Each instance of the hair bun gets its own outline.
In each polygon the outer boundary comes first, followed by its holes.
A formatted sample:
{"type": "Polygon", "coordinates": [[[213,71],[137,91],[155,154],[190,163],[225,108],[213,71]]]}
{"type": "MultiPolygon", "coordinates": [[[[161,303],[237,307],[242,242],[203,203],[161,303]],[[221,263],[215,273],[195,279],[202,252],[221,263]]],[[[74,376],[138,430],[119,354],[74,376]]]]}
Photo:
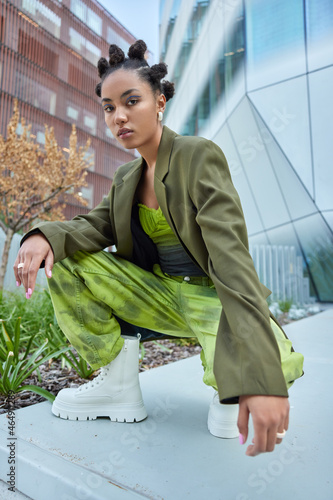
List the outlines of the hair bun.
{"type": "Polygon", "coordinates": [[[131,45],[128,51],[128,57],[131,59],[137,59],[141,60],[145,59],[145,54],[147,50],[147,46],[145,42],[142,40],[138,40],[133,44],[131,45]]]}
{"type": "Polygon", "coordinates": [[[161,83],[161,89],[166,99],[166,101],[168,101],[174,96],[175,92],[175,88],[174,83],[167,81],[165,81],[161,83]]]}
{"type": "Polygon", "coordinates": [[[165,77],[168,72],[167,67],[168,66],[164,63],[162,62],[151,66],[151,72],[156,78],[160,80],[165,77]]]}
{"type": "Polygon", "coordinates": [[[125,55],[122,49],[113,43],[109,48],[109,62],[110,66],[115,66],[125,60],[125,55]]]}
{"type": "Polygon", "coordinates": [[[105,72],[106,72],[109,67],[109,65],[108,61],[104,58],[103,57],[99,59],[98,64],[98,74],[100,78],[102,77],[105,72]]]}

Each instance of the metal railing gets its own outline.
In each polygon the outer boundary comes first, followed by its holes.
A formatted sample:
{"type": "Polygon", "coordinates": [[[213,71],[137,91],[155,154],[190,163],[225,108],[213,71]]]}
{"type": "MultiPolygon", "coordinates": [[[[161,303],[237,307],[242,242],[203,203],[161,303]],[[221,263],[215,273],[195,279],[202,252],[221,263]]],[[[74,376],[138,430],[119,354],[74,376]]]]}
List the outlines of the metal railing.
{"type": "Polygon", "coordinates": [[[310,285],[309,278],[304,277],[302,256],[298,255],[295,246],[269,245],[250,245],[250,253],[253,259],[260,281],[272,291],[272,295],[270,297],[272,301],[291,301],[295,304],[300,306],[312,303],[315,299],[310,297],[310,285]]]}

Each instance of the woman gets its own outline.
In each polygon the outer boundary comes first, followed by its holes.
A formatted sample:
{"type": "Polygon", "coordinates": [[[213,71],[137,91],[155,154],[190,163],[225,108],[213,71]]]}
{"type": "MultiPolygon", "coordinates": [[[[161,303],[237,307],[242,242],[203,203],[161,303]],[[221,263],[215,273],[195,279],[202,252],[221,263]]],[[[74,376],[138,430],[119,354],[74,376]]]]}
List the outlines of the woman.
{"type": "Polygon", "coordinates": [[[208,425],[212,434],[221,437],[234,437],[238,426],[241,444],[247,440],[249,413],[253,419],[254,439],[245,452],[250,456],[273,450],[288,428],[289,408],[287,388],[302,374],[302,356],[294,352],[290,343],[270,313],[265,299],[271,293],[259,282],[248,248],[247,234],[240,202],[232,182],[224,154],[213,142],[197,137],[181,137],[161,124],[166,103],[174,94],[173,84],[161,81],[168,72],[164,63],[149,67],[145,59],[146,45],[142,40],[130,46],[127,59],[121,49],[114,45],[110,46],[108,62],[103,57],[98,64],[100,81],[95,90],[100,98],[107,125],[118,142],[127,149],[137,149],[142,157],[120,167],[117,171],[109,195],[91,212],[66,222],[41,223],[24,237],[14,268],[17,284],[23,283],[27,298],[31,298],[38,269],[44,262],[58,323],[70,341],[93,368],[101,368],[101,375],[78,389],[64,389],[57,395],[51,411],[59,417],[73,419],[92,419],[103,415],[119,421],[139,421],[147,416],[142,399],[138,378],[138,338],[128,335],[131,325],[146,338],[152,338],[155,332],[169,336],[190,337],[196,336],[202,347],[201,357],[204,368],[204,382],[219,390],[210,407],[208,425]],[[115,254],[101,251],[112,244],[118,249],[115,254]]]}

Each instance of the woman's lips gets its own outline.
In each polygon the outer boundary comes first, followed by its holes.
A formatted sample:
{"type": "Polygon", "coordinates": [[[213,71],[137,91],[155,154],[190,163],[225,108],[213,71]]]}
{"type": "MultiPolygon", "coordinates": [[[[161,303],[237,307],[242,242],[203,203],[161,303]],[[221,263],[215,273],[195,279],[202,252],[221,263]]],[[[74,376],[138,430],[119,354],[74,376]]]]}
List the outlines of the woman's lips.
{"type": "Polygon", "coordinates": [[[121,129],[118,134],[118,137],[122,139],[125,139],[129,137],[133,134],[133,131],[129,129],[121,129]]]}

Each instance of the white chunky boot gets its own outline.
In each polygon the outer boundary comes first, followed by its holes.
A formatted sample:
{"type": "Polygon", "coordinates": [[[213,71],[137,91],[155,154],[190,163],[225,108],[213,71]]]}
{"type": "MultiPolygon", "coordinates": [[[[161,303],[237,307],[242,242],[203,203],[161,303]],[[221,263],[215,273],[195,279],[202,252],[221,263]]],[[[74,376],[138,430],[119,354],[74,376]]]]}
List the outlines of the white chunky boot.
{"type": "Polygon", "coordinates": [[[221,438],[235,438],[239,436],[239,432],[237,424],[239,405],[237,404],[221,404],[220,402],[218,393],[216,392],[210,405],[208,417],[208,429],[213,436],[221,438]]]}
{"type": "Polygon", "coordinates": [[[101,368],[100,374],[94,379],[76,389],[67,388],[60,391],[52,404],[52,413],[61,418],[71,420],[93,420],[99,417],[109,417],[111,421],[124,422],[139,422],[148,416],[143,402],[141,390],[139,383],[139,338],[124,336],[124,344],[118,356],[109,364],[101,368]]]}

